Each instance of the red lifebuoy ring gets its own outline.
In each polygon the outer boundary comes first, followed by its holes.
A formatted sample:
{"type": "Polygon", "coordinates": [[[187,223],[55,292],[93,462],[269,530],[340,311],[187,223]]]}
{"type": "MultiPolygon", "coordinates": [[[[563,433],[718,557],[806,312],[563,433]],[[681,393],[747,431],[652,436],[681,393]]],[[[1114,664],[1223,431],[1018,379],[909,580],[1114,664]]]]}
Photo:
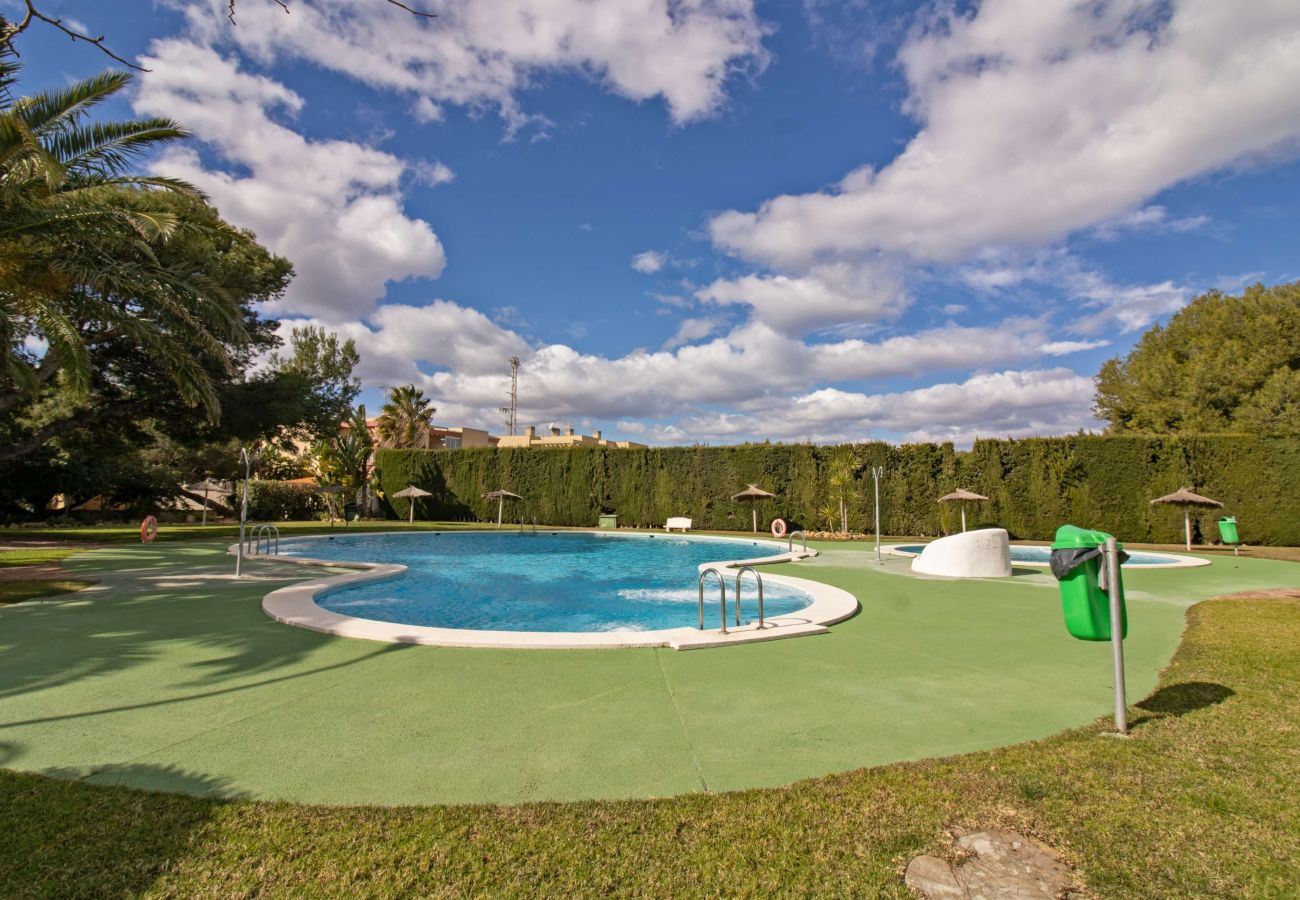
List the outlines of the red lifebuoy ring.
{"type": "Polygon", "coordinates": [[[140,527],[140,535],[142,542],[147,543],[155,540],[158,528],[158,524],[156,518],[151,515],[145,517],[142,521],[140,527]]]}
{"type": "Polygon", "coordinates": [[[774,537],[780,537],[785,536],[787,529],[787,524],[782,518],[775,518],[771,524],[771,532],[774,537]]]}

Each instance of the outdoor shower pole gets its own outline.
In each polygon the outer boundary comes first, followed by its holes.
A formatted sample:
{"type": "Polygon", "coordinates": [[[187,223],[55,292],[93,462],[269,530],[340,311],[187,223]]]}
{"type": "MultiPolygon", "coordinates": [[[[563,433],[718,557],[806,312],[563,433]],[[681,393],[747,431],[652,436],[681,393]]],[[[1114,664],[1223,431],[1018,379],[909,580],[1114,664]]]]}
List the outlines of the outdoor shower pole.
{"type": "Polygon", "coordinates": [[[872,471],[874,486],[876,539],[875,550],[878,563],[883,564],[881,548],[880,498],[879,487],[879,478],[883,471],[883,467],[879,466],[873,466],[872,471]]]}
{"type": "Polygon", "coordinates": [[[1128,734],[1125,675],[1123,649],[1123,625],[1121,607],[1121,598],[1120,563],[1117,542],[1114,537],[1108,537],[1105,543],[1105,560],[1107,569],[1115,699],[1114,719],[1117,730],[1120,734],[1128,734]]]}
{"type": "Polygon", "coordinates": [[[251,460],[247,448],[241,447],[240,452],[241,461],[245,467],[245,477],[243,485],[239,535],[239,541],[236,564],[236,578],[240,577],[244,551],[245,531],[248,503],[248,483],[250,475],[251,460]]]}

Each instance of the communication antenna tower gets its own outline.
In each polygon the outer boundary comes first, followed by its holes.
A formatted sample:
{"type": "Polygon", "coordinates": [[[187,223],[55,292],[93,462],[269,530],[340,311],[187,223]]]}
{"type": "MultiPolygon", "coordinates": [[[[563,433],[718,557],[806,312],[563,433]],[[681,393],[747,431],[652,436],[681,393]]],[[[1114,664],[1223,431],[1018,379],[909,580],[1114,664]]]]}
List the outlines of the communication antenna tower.
{"type": "Polygon", "coordinates": [[[499,411],[507,414],[505,421],[509,435],[515,435],[517,427],[517,403],[518,373],[521,359],[512,356],[509,360],[511,367],[511,383],[509,393],[509,405],[500,407],[499,411]]]}

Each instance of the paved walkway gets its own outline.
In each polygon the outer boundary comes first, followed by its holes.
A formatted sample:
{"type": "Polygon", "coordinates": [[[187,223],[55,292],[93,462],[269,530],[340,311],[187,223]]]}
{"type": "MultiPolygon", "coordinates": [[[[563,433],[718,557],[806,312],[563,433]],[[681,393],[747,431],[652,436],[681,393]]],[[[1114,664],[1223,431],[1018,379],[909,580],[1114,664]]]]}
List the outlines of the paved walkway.
{"type": "MultiPolygon", "coordinates": [[[[826,635],[714,650],[507,651],[387,645],[321,635],[276,624],[260,613],[260,597],[271,588],[317,573],[274,563],[249,563],[249,578],[235,582],[221,545],[203,544],[103,548],[66,562],[71,572],[100,576],[100,586],[59,600],[0,608],[0,765],[157,789],[323,803],[412,803],[639,797],[784,784],[798,779],[872,764],[965,752],[1039,737],[1107,715],[1111,705],[1109,645],[1077,642],[1065,635],[1054,582],[1040,571],[1002,580],[958,582],[912,578],[902,558],[878,567],[870,553],[825,543],[822,558],[781,568],[855,592],[864,610],[826,635]]],[[[1210,596],[1257,588],[1300,586],[1300,564],[1220,557],[1208,568],[1125,575],[1130,599],[1129,681],[1132,700],[1149,692],[1177,644],[1186,605],[1210,596]]]]}

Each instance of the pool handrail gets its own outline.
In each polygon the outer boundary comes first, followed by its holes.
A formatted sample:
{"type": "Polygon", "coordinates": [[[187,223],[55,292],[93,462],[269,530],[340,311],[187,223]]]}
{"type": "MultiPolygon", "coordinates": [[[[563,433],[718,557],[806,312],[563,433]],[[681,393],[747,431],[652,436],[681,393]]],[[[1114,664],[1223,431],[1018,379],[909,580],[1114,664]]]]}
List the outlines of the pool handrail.
{"type": "Polygon", "coordinates": [[[747,572],[751,572],[754,576],[758,591],[758,609],[759,613],[758,624],[759,631],[765,627],[764,604],[764,592],[762,576],[753,565],[745,565],[737,569],[735,581],[735,597],[734,601],[735,611],[735,622],[737,626],[741,626],[741,592],[742,576],[747,572]]]}
{"type": "Polygon", "coordinates": [[[700,573],[698,584],[699,608],[699,630],[704,630],[704,584],[707,576],[711,573],[717,577],[720,589],[720,596],[721,628],[720,633],[727,634],[726,597],[726,583],[723,575],[716,567],[709,567],[700,573]]]}
{"type": "Polygon", "coordinates": [[[807,538],[806,533],[802,530],[791,531],[787,536],[788,542],[787,552],[793,552],[793,539],[797,534],[802,540],[802,548],[805,553],[807,552],[807,538]]]}

